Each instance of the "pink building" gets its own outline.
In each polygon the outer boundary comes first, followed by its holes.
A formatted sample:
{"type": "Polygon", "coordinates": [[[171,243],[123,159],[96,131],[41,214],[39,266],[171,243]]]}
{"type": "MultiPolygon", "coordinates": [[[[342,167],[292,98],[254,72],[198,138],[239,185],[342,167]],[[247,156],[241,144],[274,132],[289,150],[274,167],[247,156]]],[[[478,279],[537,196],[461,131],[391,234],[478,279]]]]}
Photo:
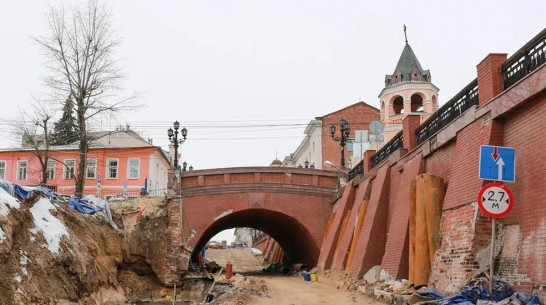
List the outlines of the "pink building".
{"type": "MultiPolygon", "coordinates": [[[[167,172],[171,167],[168,157],[162,149],[145,140],[133,131],[98,132],[93,134],[95,139],[92,143],[88,153],[85,180],[84,194],[97,194],[99,183],[102,197],[122,194],[126,189],[130,196],[139,196],[142,188],[146,188],[147,192],[152,195],[161,195],[165,193],[167,186],[167,172]]],[[[33,148],[23,147],[22,148],[6,149],[0,149],[0,179],[4,179],[21,185],[34,186],[40,183],[42,175],[42,168],[33,148]]],[[[73,177],[79,164],[79,156],[78,143],[68,145],[54,146],[50,147],[50,158],[47,171],[48,180],[46,184],[56,192],[70,194],[74,192],[75,185],[73,177]]]]}

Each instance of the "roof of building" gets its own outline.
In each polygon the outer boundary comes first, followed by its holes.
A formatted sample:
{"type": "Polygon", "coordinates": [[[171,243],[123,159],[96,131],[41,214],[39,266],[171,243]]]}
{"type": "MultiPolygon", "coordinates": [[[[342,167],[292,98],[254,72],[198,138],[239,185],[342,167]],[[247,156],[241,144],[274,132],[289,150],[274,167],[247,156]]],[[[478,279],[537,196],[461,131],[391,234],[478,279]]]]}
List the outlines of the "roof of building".
{"type": "Polygon", "coordinates": [[[121,148],[144,147],[154,147],[151,143],[143,138],[134,131],[130,130],[122,130],[124,131],[102,132],[93,133],[92,136],[95,140],[94,139],[94,143],[102,146],[105,148],[121,148]]]}
{"type": "MultiPolygon", "coordinates": [[[[118,130],[112,131],[89,132],[88,134],[91,140],[89,145],[89,149],[113,149],[136,148],[154,148],[158,150],[163,157],[167,160],[169,159],[165,151],[158,146],[154,146],[151,142],[146,140],[132,130],[118,130]]],[[[66,145],[51,145],[48,150],[55,151],[60,151],[79,150],[79,140],[66,145]]],[[[22,151],[34,151],[36,148],[27,144],[20,147],[0,149],[0,152],[11,151],[11,152],[22,151]]],[[[45,145],[43,143],[43,135],[35,136],[38,140],[39,149],[45,149],[45,145]]]]}
{"type": "Polygon", "coordinates": [[[380,110],[371,105],[368,104],[363,101],[361,101],[354,104],[347,106],[343,108],[330,113],[326,114],[322,116],[314,118],[317,120],[321,120],[326,117],[343,111],[356,106],[362,105],[366,106],[372,110],[376,112],[379,112],[380,110]]]}
{"type": "Polygon", "coordinates": [[[271,166],[281,166],[283,162],[277,159],[275,159],[275,161],[274,159],[270,165],[271,166]]]}
{"type": "Polygon", "coordinates": [[[405,75],[411,73],[412,70],[416,68],[420,71],[423,72],[423,70],[414,52],[409,44],[410,43],[406,43],[395,69],[395,71],[397,70],[401,72],[401,73],[405,75]]]}
{"type": "MultiPolygon", "coordinates": [[[[386,75],[386,80],[391,80],[392,76],[399,72],[401,76],[401,81],[411,81],[411,72],[416,68],[423,76],[424,81],[430,82],[430,76],[429,78],[430,70],[424,70],[421,65],[409,43],[406,42],[405,46],[401,54],[395,69],[392,75],[386,75]]],[[[388,86],[392,84],[392,82],[388,82],[388,86]]]]}

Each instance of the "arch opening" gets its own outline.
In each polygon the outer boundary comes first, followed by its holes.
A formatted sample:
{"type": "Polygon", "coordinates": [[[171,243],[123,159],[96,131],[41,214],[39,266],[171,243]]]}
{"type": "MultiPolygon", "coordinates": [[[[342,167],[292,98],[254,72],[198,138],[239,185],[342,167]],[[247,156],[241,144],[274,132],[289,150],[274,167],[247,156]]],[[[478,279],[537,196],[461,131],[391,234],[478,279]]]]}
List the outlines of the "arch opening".
{"type": "Polygon", "coordinates": [[[414,112],[423,111],[423,97],[419,94],[416,93],[411,96],[411,112],[414,112]]]}
{"type": "Polygon", "coordinates": [[[284,260],[288,263],[303,263],[309,266],[316,266],[320,248],[314,241],[312,236],[308,230],[298,221],[294,218],[285,214],[275,211],[263,209],[246,209],[225,216],[210,224],[197,242],[191,256],[191,261],[196,263],[198,254],[216,234],[227,229],[246,227],[260,231],[270,236],[277,242],[284,252],[284,260]]]}
{"type": "Polygon", "coordinates": [[[403,98],[401,96],[397,96],[393,101],[392,106],[393,104],[394,115],[401,114],[404,112],[403,98]]]}

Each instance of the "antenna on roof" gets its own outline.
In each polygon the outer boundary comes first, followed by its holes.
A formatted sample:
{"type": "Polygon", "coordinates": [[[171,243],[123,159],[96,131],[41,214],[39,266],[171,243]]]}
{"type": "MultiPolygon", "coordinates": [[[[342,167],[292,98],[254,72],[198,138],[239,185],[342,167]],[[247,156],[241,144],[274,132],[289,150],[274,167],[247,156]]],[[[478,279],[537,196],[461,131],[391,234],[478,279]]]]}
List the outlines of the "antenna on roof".
{"type": "Polygon", "coordinates": [[[406,30],[406,26],[404,23],[404,32],[406,45],[408,42],[406,30]]]}

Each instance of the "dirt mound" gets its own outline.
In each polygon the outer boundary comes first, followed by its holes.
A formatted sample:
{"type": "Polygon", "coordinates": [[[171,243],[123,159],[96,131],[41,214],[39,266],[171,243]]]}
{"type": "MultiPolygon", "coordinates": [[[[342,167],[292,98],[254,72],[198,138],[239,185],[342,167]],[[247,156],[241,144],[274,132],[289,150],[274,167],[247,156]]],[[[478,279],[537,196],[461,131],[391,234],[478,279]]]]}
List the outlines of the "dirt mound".
{"type": "Polygon", "coordinates": [[[21,203],[19,209],[10,209],[6,215],[0,216],[0,227],[5,233],[5,238],[0,244],[0,304],[56,304],[58,300],[65,300],[67,304],[73,303],[86,304],[122,304],[125,300],[123,292],[119,287],[117,277],[117,267],[122,261],[121,237],[107,223],[101,216],[79,214],[64,204],[55,204],[41,196],[21,203]]]}
{"type": "Polygon", "coordinates": [[[180,281],[175,257],[168,245],[166,198],[145,198],[121,202],[110,202],[113,219],[121,230],[117,231],[110,226],[103,213],[99,212],[92,215],[80,213],[72,209],[63,201],[53,202],[42,194],[21,202],[4,192],[0,198],[0,304],[105,304],[124,304],[128,301],[148,300],[164,298],[164,288],[180,281]]]}
{"type": "Polygon", "coordinates": [[[181,250],[177,247],[172,247],[168,228],[169,216],[167,212],[167,205],[168,201],[163,198],[152,197],[146,198],[142,197],[122,202],[114,202],[110,206],[114,220],[122,227],[123,243],[124,269],[134,270],[138,275],[151,275],[156,276],[158,281],[165,286],[171,286],[179,283],[180,273],[178,255],[181,250]]]}

